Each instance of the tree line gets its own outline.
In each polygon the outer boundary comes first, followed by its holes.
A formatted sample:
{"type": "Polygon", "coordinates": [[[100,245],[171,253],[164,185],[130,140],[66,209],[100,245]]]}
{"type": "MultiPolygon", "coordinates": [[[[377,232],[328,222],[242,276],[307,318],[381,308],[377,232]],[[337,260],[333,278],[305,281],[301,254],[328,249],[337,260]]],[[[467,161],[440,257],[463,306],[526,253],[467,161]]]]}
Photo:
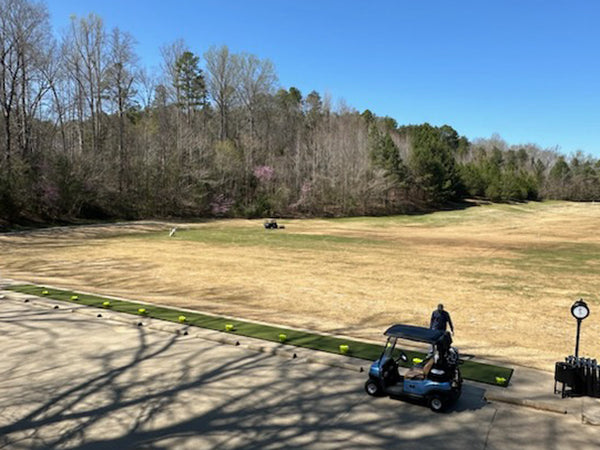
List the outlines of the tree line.
{"type": "Polygon", "coordinates": [[[500,201],[563,199],[582,201],[600,200],[600,161],[581,153],[568,157],[536,145],[509,146],[498,136],[471,142],[448,125],[400,125],[391,117],[380,117],[368,110],[360,113],[341,102],[334,106],[329,96],[280,86],[273,62],[245,52],[233,53],[225,46],[212,46],[199,55],[180,39],[161,48],[162,64],[159,73],[143,68],[136,53],[134,37],[119,28],[107,29],[99,16],[73,17],[60,39],[55,38],[45,4],[27,0],[0,0],[0,220],[11,222],[27,219],[42,221],[81,218],[211,217],[324,216],[389,214],[435,209],[471,197],[500,201]]]}

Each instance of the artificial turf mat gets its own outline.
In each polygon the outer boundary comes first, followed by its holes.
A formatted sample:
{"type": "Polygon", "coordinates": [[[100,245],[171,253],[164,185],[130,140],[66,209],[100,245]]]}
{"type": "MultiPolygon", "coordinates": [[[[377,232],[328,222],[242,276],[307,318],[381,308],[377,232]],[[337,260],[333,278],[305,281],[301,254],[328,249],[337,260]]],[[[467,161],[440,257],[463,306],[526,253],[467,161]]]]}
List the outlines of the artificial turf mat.
{"type": "MultiPolygon", "coordinates": [[[[226,333],[271,341],[280,342],[280,335],[285,333],[285,344],[333,353],[340,354],[340,345],[347,345],[349,349],[346,355],[358,358],[373,361],[379,358],[383,349],[383,345],[378,345],[357,341],[267,325],[192,312],[178,310],[174,308],[169,308],[121,300],[33,285],[16,285],[5,288],[22,293],[101,308],[107,308],[104,302],[110,302],[109,310],[180,323],[180,317],[185,316],[185,324],[225,332],[227,324],[235,327],[226,333]],[[145,309],[145,313],[141,314],[137,311],[141,308],[145,309]]],[[[470,361],[465,361],[461,366],[461,372],[464,379],[505,387],[509,384],[513,369],[470,361]]],[[[423,358],[425,354],[412,351],[406,351],[410,362],[414,358],[423,358]]]]}

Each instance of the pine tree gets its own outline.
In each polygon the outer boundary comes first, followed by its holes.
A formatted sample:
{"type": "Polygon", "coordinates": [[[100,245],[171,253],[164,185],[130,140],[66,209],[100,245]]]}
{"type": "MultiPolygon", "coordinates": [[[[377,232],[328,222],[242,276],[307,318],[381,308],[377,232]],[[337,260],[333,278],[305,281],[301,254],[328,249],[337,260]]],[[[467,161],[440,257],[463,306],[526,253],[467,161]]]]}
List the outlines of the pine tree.
{"type": "Polygon", "coordinates": [[[194,110],[206,106],[206,85],[203,73],[199,66],[199,57],[189,51],[185,51],[177,60],[175,65],[176,77],[175,75],[174,86],[176,91],[177,101],[177,105],[184,110],[189,118],[194,110]]]}

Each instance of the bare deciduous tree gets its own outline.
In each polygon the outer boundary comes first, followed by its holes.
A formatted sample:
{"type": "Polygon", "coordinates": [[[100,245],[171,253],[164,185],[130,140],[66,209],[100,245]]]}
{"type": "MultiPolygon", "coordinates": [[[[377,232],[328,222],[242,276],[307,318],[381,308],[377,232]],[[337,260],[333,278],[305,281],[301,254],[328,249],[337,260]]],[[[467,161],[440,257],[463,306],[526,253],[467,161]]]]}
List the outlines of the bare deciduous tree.
{"type": "Polygon", "coordinates": [[[127,153],[125,147],[125,113],[127,109],[132,107],[135,94],[134,84],[136,80],[136,66],[138,58],[134,51],[135,41],[130,34],[115,28],[111,33],[109,40],[109,48],[108,65],[106,73],[107,90],[110,99],[116,107],[118,119],[118,137],[119,173],[118,180],[119,192],[123,191],[124,185],[127,185],[126,175],[129,171],[127,153]]]}
{"type": "Polygon", "coordinates": [[[83,150],[85,146],[84,123],[89,121],[90,129],[91,149],[95,155],[102,147],[102,104],[106,87],[105,78],[107,66],[106,35],[102,19],[93,13],[86,18],[78,18],[72,15],[70,29],[63,41],[64,56],[70,78],[75,85],[76,96],[75,101],[80,129],[80,143],[83,150]]]}
{"type": "Polygon", "coordinates": [[[24,0],[1,0],[0,6],[0,105],[3,115],[3,125],[4,145],[3,158],[5,162],[7,180],[12,177],[12,161],[15,133],[21,159],[31,159],[32,145],[32,122],[40,107],[44,96],[49,90],[48,70],[52,57],[52,43],[47,8],[42,4],[30,3],[24,0]]]}
{"type": "Polygon", "coordinates": [[[216,47],[212,46],[204,55],[208,76],[208,91],[210,96],[217,106],[218,113],[220,120],[220,131],[219,135],[221,140],[229,138],[229,121],[230,111],[235,106],[236,92],[239,88],[239,78],[240,68],[239,59],[235,54],[231,54],[227,46],[216,47]]]}

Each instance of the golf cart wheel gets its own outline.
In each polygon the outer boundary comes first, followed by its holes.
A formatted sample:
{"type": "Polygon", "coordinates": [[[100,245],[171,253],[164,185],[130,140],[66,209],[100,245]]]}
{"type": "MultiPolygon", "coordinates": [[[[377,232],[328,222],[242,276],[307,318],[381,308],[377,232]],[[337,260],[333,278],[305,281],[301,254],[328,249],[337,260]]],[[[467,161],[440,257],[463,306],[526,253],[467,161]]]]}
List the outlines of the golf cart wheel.
{"type": "Polygon", "coordinates": [[[382,390],[378,382],[374,381],[376,380],[369,379],[365,384],[365,391],[371,396],[378,397],[382,395],[382,390]]]}
{"type": "Polygon", "coordinates": [[[429,398],[428,403],[429,406],[432,411],[437,412],[441,412],[444,408],[446,406],[444,400],[438,395],[434,395],[429,398]]]}

